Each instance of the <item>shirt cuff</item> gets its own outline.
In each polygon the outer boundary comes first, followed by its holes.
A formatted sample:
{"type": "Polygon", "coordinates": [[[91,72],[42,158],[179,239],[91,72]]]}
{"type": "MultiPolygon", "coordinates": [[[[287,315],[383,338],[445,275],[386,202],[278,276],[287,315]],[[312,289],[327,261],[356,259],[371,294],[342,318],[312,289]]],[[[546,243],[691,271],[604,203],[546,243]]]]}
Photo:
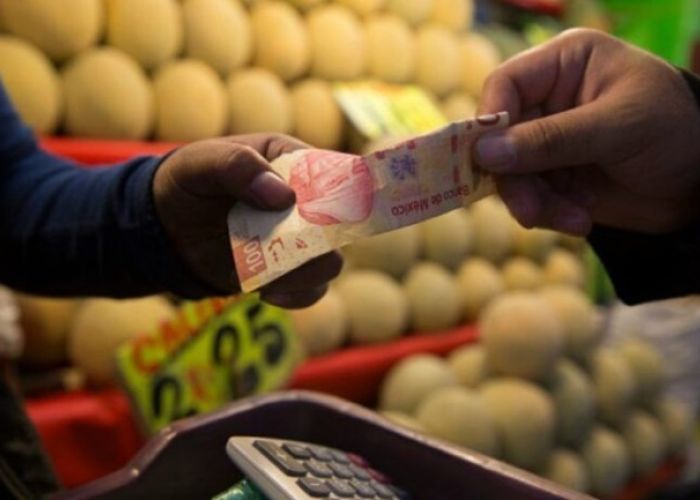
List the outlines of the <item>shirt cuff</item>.
{"type": "Polygon", "coordinates": [[[128,251],[139,272],[158,288],[168,291],[184,299],[194,300],[208,297],[228,295],[224,291],[216,289],[198,278],[177,252],[158,217],[153,196],[152,185],[156,171],[167,157],[144,158],[140,166],[134,170],[129,180],[127,198],[131,204],[130,213],[135,214],[139,223],[133,228],[127,242],[128,251]]]}

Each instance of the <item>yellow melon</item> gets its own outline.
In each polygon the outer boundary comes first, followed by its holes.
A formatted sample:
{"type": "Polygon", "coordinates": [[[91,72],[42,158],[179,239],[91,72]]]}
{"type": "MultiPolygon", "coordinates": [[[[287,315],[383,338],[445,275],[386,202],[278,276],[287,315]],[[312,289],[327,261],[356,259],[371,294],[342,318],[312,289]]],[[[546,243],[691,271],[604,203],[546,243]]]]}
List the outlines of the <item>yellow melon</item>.
{"type": "Polygon", "coordinates": [[[229,101],[229,129],[231,133],[239,134],[266,132],[290,133],[293,129],[293,114],[291,98],[282,81],[274,74],[266,70],[258,68],[252,68],[239,71],[232,74],[227,83],[227,89],[229,101]]]}
{"type": "Polygon", "coordinates": [[[575,253],[581,253],[586,247],[587,243],[585,238],[578,237],[561,233],[563,234],[559,234],[559,243],[562,247],[575,253]]]}
{"type": "Polygon", "coordinates": [[[410,313],[410,325],[413,331],[424,332],[439,331],[454,327],[458,324],[462,316],[462,311],[459,290],[454,278],[445,268],[433,263],[424,262],[413,267],[406,277],[403,286],[404,291],[408,300],[410,313]]]}
{"type": "Polygon", "coordinates": [[[566,446],[578,447],[587,439],[594,426],[596,407],[594,386],[586,374],[576,365],[568,360],[560,360],[556,366],[549,386],[549,390],[557,412],[557,441],[566,446]]]}
{"type": "Polygon", "coordinates": [[[307,23],[311,46],[312,61],[311,66],[311,71],[314,76],[328,80],[351,80],[360,77],[364,72],[366,64],[366,45],[364,31],[357,17],[348,9],[340,5],[323,5],[312,10],[307,17],[307,23]]]}
{"type": "Polygon", "coordinates": [[[475,7],[473,0],[433,0],[433,7],[429,19],[433,23],[444,25],[454,31],[459,32],[466,30],[470,28],[473,20],[475,7]]]}
{"type": "MultiPolygon", "coordinates": [[[[306,11],[321,4],[325,3],[329,0],[286,0],[290,3],[302,11],[306,11]]],[[[257,0],[258,2],[261,0],[257,0]]],[[[252,0],[250,1],[256,1],[252,0]]]]}
{"type": "Polygon", "coordinates": [[[474,118],[477,112],[478,104],[474,98],[468,94],[460,91],[450,93],[442,102],[441,109],[446,118],[450,121],[461,121],[474,118]]]}
{"type": "Polygon", "coordinates": [[[474,237],[471,218],[467,210],[459,209],[429,220],[419,225],[423,241],[423,250],[425,258],[438,263],[450,269],[456,269],[471,251],[474,244],[474,237]]]}
{"type": "Polygon", "coordinates": [[[457,274],[457,281],[460,291],[461,299],[466,319],[472,321],[476,320],[487,305],[505,290],[502,278],[497,269],[489,262],[480,258],[467,258],[460,267],[457,274]]]}
{"type": "Polygon", "coordinates": [[[460,68],[460,51],[458,39],[449,29],[443,26],[427,24],[419,28],[416,34],[416,67],[415,82],[438,96],[444,96],[456,88],[459,82],[460,68]]]}
{"type": "Polygon", "coordinates": [[[488,381],[481,387],[480,392],[494,421],[501,440],[502,459],[514,465],[532,471],[542,471],[553,448],[556,420],[554,407],[548,395],[541,389],[535,385],[520,379],[506,378],[488,381]]]}
{"type": "Polygon", "coordinates": [[[638,339],[629,339],[620,344],[620,351],[631,368],[637,383],[639,403],[648,405],[655,401],[664,387],[666,380],[664,362],[659,353],[652,344],[638,339]]]}
{"type": "Polygon", "coordinates": [[[207,63],[224,77],[228,76],[230,72],[247,64],[252,54],[252,32],[248,15],[238,0],[185,0],[182,6],[185,31],[185,55],[192,58],[199,59],[207,63]]]}
{"type": "Polygon", "coordinates": [[[382,381],[379,392],[379,409],[402,412],[409,415],[413,415],[415,411],[423,400],[440,388],[457,385],[457,381],[444,360],[434,355],[426,354],[417,354],[403,359],[394,365],[382,381]]]}
{"type": "Polygon", "coordinates": [[[74,316],[79,301],[74,300],[45,298],[16,293],[15,298],[20,314],[20,324],[24,337],[24,347],[21,358],[23,364],[39,367],[49,367],[59,365],[67,360],[67,349],[68,327],[74,316]]]}
{"type": "Polygon", "coordinates": [[[39,48],[54,61],[61,62],[87,49],[96,43],[101,37],[104,21],[102,0],[0,0],[0,17],[5,30],[30,42],[39,48]]]}
{"type": "Polygon", "coordinates": [[[337,150],[341,147],[344,133],[344,120],[342,112],[334,97],[331,85],[324,81],[316,79],[309,79],[301,82],[294,86],[291,92],[291,96],[293,107],[293,119],[295,126],[294,133],[296,137],[318,148],[324,149],[337,150]]]}
{"type": "Polygon", "coordinates": [[[447,363],[456,376],[460,384],[468,388],[475,388],[479,386],[491,376],[491,370],[487,362],[485,348],[481,345],[466,345],[451,352],[447,359],[447,363]]]}
{"type": "Polygon", "coordinates": [[[352,271],[338,283],[336,288],[345,303],[349,317],[349,335],[352,342],[359,344],[371,344],[384,342],[400,336],[405,330],[407,325],[409,312],[407,299],[400,286],[393,281],[388,275],[377,271],[352,271]]]}
{"type": "Polygon", "coordinates": [[[106,37],[109,44],[125,52],[146,68],[151,69],[177,56],[183,45],[183,22],[181,10],[176,0],[106,0],[106,14],[107,20],[106,37]]]}
{"type": "Polygon", "coordinates": [[[499,455],[499,442],[495,424],[483,400],[478,393],[462,387],[444,387],[437,390],[425,397],[416,409],[416,419],[426,430],[428,434],[474,451],[494,457],[499,455]]]}
{"type": "Polygon", "coordinates": [[[621,426],[627,418],[633,406],[636,393],[636,385],[633,373],[625,359],[620,353],[608,348],[598,350],[593,356],[591,367],[592,377],[595,389],[598,415],[601,420],[611,426],[621,426]]]}
{"type": "Polygon", "coordinates": [[[573,490],[585,493],[589,491],[590,485],[587,468],[580,455],[566,449],[558,448],[552,454],[549,458],[545,468],[544,477],[565,487],[573,490]]]}
{"type": "Polygon", "coordinates": [[[60,120],[62,109],[62,89],[60,80],[49,60],[38,50],[32,45],[18,38],[4,35],[0,35],[0,79],[12,103],[23,121],[39,134],[50,134],[54,132],[60,120]]]}
{"type": "Polygon", "coordinates": [[[632,413],[625,423],[622,434],[628,448],[634,473],[638,476],[645,476],[657,470],[666,455],[666,439],[662,427],[657,419],[645,412],[639,410],[632,413]]]}
{"type": "Polygon", "coordinates": [[[153,126],[155,109],[152,87],[145,74],[135,61],[121,51],[113,48],[103,47],[84,52],[65,67],[62,74],[65,99],[65,127],[67,132],[75,136],[117,139],[143,139],[148,137],[153,126]]]}
{"type": "Polygon", "coordinates": [[[571,252],[563,249],[554,249],[546,259],[543,270],[545,283],[551,284],[564,285],[579,288],[583,288],[585,284],[585,271],[582,261],[571,252]]]}
{"type": "Polygon", "coordinates": [[[222,135],[227,127],[227,116],[226,112],[227,100],[224,86],[217,73],[200,61],[191,59],[175,61],[160,68],[154,77],[153,83],[156,102],[156,137],[161,140],[170,141],[193,141],[222,135]]]}
{"type": "Polygon", "coordinates": [[[293,310],[289,312],[293,321],[295,335],[300,338],[305,353],[309,356],[315,356],[331,352],[339,348],[346,341],[348,330],[348,313],[342,299],[336,290],[330,289],[323,298],[313,305],[305,309],[293,310]]]}
{"type": "Polygon", "coordinates": [[[464,91],[475,96],[480,96],[483,85],[490,74],[497,68],[501,61],[501,56],[496,46],[490,41],[482,35],[475,33],[469,33],[461,38],[459,42],[459,62],[461,86],[464,91]]]}
{"type": "Polygon", "coordinates": [[[602,340],[603,332],[600,316],[588,297],[580,290],[566,286],[558,285],[549,285],[540,290],[540,296],[556,313],[564,327],[566,354],[580,363],[585,364],[602,340]]]}
{"type": "Polygon", "coordinates": [[[495,372],[505,375],[524,378],[535,381],[545,381],[552,373],[556,363],[563,352],[564,336],[562,325],[555,313],[544,301],[535,294],[524,292],[512,292],[497,298],[487,306],[479,321],[480,338],[485,349],[488,362],[495,372]]]}
{"type": "Polygon", "coordinates": [[[502,261],[513,252],[513,237],[511,229],[511,223],[512,219],[505,205],[498,199],[491,197],[482,200],[471,206],[471,212],[475,237],[475,253],[497,264],[502,261]]]}
{"type": "Polygon", "coordinates": [[[290,81],[304,74],[308,69],[310,62],[310,44],[303,18],[289,5],[280,1],[270,1],[257,4],[251,12],[251,21],[254,38],[254,64],[272,71],[285,81],[290,81]]]}
{"type": "Polygon", "coordinates": [[[86,300],[77,312],[70,328],[68,343],[68,354],[72,362],[84,371],[90,382],[100,385],[115,382],[114,357],[119,346],[139,335],[150,333],[161,324],[174,316],[174,308],[162,297],[155,296],[140,299],[124,300],[94,299],[86,300]]]}
{"type": "Polygon", "coordinates": [[[434,0],[413,0],[409,1],[403,0],[386,0],[386,10],[395,14],[403,18],[410,24],[414,26],[421,24],[429,18],[432,12],[434,0]]]}
{"type": "Polygon", "coordinates": [[[688,407],[679,402],[669,399],[665,399],[657,402],[654,406],[654,413],[658,418],[662,425],[668,448],[668,452],[673,455],[679,455],[686,451],[693,440],[695,421],[688,407]]]}
{"type": "Polygon", "coordinates": [[[590,491],[597,496],[608,496],[619,491],[626,483],[631,476],[631,466],[629,454],[623,440],[618,434],[603,427],[596,427],[588,440],[581,449],[581,454],[587,469],[590,482],[590,491]]]}
{"type": "Polygon", "coordinates": [[[517,256],[511,258],[505,262],[502,269],[503,281],[507,290],[534,290],[540,288],[543,283],[543,278],[541,269],[532,261],[523,257],[517,256]]]}
{"type": "Polygon", "coordinates": [[[514,250],[517,254],[539,263],[544,262],[547,257],[554,248],[558,239],[558,235],[553,231],[537,228],[531,229],[527,229],[523,227],[514,220],[512,221],[514,250]]]}
{"type": "Polygon", "coordinates": [[[378,269],[398,278],[403,276],[417,260],[420,252],[420,233],[416,226],[407,226],[407,227],[360,240],[347,247],[345,253],[354,266],[359,269],[378,269]]]}
{"type": "Polygon", "coordinates": [[[336,3],[346,6],[360,16],[365,17],[381,10],[384,8],[385,0],[335,0],[336,3]]]}
{"type": "Polygon", "coordinates": [[[415,70],[415,40],[410,28],[406,22],[397,16],[389,14],[383,14],[369,18],[365,25],[365,32],[367,47],[367,63],[369,75],[389,83],[405,83],[411,79],[415,70]]]}

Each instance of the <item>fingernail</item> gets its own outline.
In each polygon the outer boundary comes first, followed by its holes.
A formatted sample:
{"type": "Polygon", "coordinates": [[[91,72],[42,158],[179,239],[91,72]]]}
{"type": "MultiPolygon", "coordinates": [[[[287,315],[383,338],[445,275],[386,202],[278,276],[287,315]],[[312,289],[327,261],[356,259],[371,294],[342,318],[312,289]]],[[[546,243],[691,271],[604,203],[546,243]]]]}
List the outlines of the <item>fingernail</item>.
{"type": "Polygon", "coordinates": [[[556,215],[552,223],[554,229],[556,230],[574,235],[582,236],[588,233],[590,223],[590,219],[587,214],[580,211],[572,211],[556,215]]]}
{"type": "Polygon", "coordinates": [[[279,209],[286,208],[294,202],[294,192],[282,179],[270,171],[266,171],[256,176],[251,183],[249,187],[248,193],[259,206],[263,208],[279,209]]]}
{"type": "Polygon", "coordinates": [[[509,171],[515,164],[517,158],[515,145],[512,140],[500,133],[482,135],[476,142],[476,148],[477,160],[480,166],[485,169],[497,173],[504,173],[509,171]]]}

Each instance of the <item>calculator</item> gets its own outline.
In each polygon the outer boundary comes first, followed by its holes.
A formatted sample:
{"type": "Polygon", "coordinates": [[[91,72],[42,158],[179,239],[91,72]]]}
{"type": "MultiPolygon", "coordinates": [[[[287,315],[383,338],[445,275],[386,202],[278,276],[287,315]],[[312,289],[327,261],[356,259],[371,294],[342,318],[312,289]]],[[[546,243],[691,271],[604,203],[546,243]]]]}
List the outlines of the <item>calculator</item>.
{"type": "Polygon", "coordinates": [[[390,482],[388,477],[371,467],[367,461],[358,455],[327,447],[304,442],[257,437],[242,437],[236,436],[229,439],[226,447],[228,455],[244,474],[271,500],[303,500],[316,499],[341,500],[347,499],[382,500],[411,500],[411,495],[390,482]]]}

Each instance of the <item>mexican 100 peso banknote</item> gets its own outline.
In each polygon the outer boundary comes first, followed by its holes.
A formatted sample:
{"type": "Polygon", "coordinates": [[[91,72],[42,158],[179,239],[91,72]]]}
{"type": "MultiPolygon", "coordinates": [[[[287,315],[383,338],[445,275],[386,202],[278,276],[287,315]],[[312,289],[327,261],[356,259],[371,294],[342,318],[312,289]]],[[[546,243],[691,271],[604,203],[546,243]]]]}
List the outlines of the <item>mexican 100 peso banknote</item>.
{"type": "Polygon", "coordinates": [[[283,212],[266,212],[240,204],[232,209],[227,218],[236,270],[244,292],[254,291],[318,256],[351,243],[355,240],[417,223],[471,203],[494,192],[493,180],[471,162],[471,148],[476,138],[485,131],[507,127],[508,113],[500,113],[466,121],[453,123],[435,132],[415,138],[392,148],[364,156],[360,156],[315,149],[301,150],[279,157],[271,165],[296,192],[296,205],[283,212]]]}

